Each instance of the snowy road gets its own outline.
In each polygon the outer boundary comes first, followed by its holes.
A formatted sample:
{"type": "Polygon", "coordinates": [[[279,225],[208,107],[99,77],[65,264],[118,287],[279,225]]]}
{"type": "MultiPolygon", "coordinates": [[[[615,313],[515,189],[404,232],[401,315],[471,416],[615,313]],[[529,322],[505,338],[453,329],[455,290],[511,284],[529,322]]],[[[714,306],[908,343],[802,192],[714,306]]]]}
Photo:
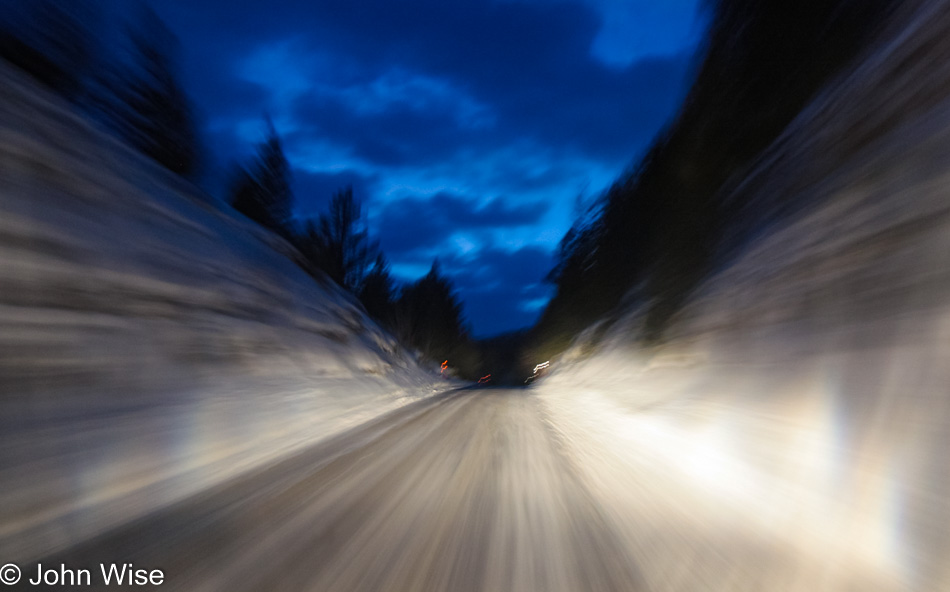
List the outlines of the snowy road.
{"type": "MultiPolygon", "coordinates": [[[[642,590],[639,571],[607,520],[593,502],[547,423],[537,398],[524,391],[483,389],[454,391],[395,412],[287,460],[116,531],[87,544],[41,562],[46,567],[64,565],[74,569],[106,563],[132,562],[137,568],[161,568],[166,576],[162,589],[198,591],[203,590],[642,590]]],[[[35,574],[35,566],[24,566],[24,575],[35,574]]],[[[94,570],[92,584],[101,579],[94,570]]]]}
{"type": "MultiPolygon", "coordinates": [[[[92,569],[92,588],[102,585],[98,564],[133,563],[136,569],[162,569],[165,590],[514,591],[893,589],[869,568],[840,563],[822,552],[804,555],[794,543],[768,537],[739,509],[700,500],[703,492],[673,478],[663,466],[617,467],[577,451],[583,446],[557,428],[542,396],[533,390],[466,389],[449,392],[403,408],[289,458],[41,562],[45,568],[92,569]]],[[[26,577],[36,574],[36,564],[22,566],[26,577]]]]}

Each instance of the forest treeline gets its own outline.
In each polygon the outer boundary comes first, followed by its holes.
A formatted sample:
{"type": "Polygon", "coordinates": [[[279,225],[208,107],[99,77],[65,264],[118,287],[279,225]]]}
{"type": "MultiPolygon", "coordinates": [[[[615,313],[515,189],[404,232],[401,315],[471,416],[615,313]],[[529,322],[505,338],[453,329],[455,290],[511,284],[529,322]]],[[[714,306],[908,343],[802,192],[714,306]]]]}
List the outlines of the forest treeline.
{"type": "MultiPolygon", "coordinates": [[[[36,0],[23,3],[0,26],[0,57],[24,71],[126,143],[175,174],[195,181],[206,159],[192,106],[179,80],[177,39],[153,11],[143,5],[135,22],[120,36],[104,34],[94,0],[36,0]]],[[[265,117],[266,136],[249,162],[235,166],[221,199],[252,220],[285,238],[301,252],[304,268],[320,282],[331,281],[353,294],[379,323],[390,330],[406,347],[418,351],[424,360],[437,363],[450,358],[452,372],[466,378],[476,378],[480,370],[478,348],[469,335],[457,294],[436,260],[427,275],[404,286],[393,279],[385,256],[368,234],[359,199],[350,188],[341,188],[332,198],[327,211],[312,219],[295,218],[291,169],[275,126],[265,117]]]]}
{"type": "Polygon", "coordinates": [[[428,361],[435,362],[452,359],[452,372],[466,378],[475,378],[480,369],[478,351],[463,320],[462,306],[448,277],[442,273],[438,261],[434,261],[428,273],[417,281],[402,286],[392,277],[388,262],[378,243],[370,238],[360,202],[354,195],[351,187],[343,188],[333,195],[327,211],[314,218],[299,220],[292,216],[294,198],[290,181],[290,168],[275,128],[268,121],[268,136],[258,147],[253,161],[236,169],[227,197],[236,210],[284,237],[297,247],[308,265],[307,269],[319,279],[327,278],[357,297],[375,320],[388,329],[403,343],[416,350],[428,361]]]}
{"type": "MultiPolygon", "coordinates": [[[[573,226],[561,242],[556,265],[549,276],[557,292],[527,339],[528,360],[547,358],[564,349],[578,333],[597,323],[604,330],[622,312],[638,306],[644,313],[636,338],[648,344],[660,342],[672,319],[701,281],[717,269],[776,213],[729,190],[747,174],[765,148],[770,145],[819,90],[853,60],[895,7],[895,0],[707,0],[709,29],[693,84],[676,118],[654,141],[644,157],[620,177],[573,226]]],[[[786,208],[795,204],[773,204],[769,207],[786,208]]]]}
{"type": "MultiPolygon", "coordinates": [[[[266,121],[267,134],[252,160],[235,168],[223,199],[249,218],[284,237],[299,249],[309,271],[319,278],[328,278],[360,299],[369,313],[407,345],[435,363],[448,357],[464,377],[473,378],[486,371],[519,376],[534,363],[561,353],[580,332],[598,323],[603,328],[634,305],[644,312],[636,339],[657,343],[692,292],[767,222],[796,204],[752,204],[747,194],[729,191],[751,170],[760,154],[774,141],[815,94],[852,61],[898,3],[894,0],[705,0],[709,28],[691,88],[676,117],[638,160],[581,216],[563,238],[549,279],[557,290],[533,330],[477,344],[469,336],[458,297],[436,261],[426,276],[402,286],[392,278],[386,258],[367,232],[358,197],[348,188],[341,188],[325,213],[307,221],[295,218],[290,168],[275,128],[266,121]]],[[[139,22],[129,28],[124,51],[101,47],[103,37],[91,29],[94,3],[77,0],[34,0],[16,25],[0,29],[0,55],[79,107],[138,150],[176,174],[193,179],[202,168],[203,152],[193,111],[178,79],[176,39],[158,17],[144,8],[139,22]]]]}

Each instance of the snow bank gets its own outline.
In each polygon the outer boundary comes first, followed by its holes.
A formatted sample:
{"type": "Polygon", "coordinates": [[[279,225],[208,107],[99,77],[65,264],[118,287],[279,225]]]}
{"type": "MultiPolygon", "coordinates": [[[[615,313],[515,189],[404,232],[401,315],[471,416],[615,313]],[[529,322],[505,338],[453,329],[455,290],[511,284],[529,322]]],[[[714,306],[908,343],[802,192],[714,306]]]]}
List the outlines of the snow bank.
{"type": "Polygon", "coordinates": [[[297,254],[289,245],[97,130],[19,73],[0,63],[0,412],[0,554],[7,562],[38,557],[186,496],[270,459],[315,442],[445,386],[398,347],[397,342],[366,317],[356,301],[327,281],[317,282],[295,262],[297,254]]]}
{"type": "Polygon", "coordinates": [[[851,72],[818,96],[773,146],[738,190],[753,196],[750,214],[774,213],[769,226],[730,264],[699,290],[674,327],[669,345],[644,351],[630,344],[640,321],[636,310],[612,327],[593,356],[578,345],[537,390],[578,455],[594,458],[591,478],[611,484],[599,493],[607,506],[626,511],[614,492],[646,487],[623,479],[624,474],[658,479],[677,478],[697,493],[697,500],[679,500],[682,512],[704,513],[712,533],[707,543],[720,551],[699,556],[685,578],[740,569],[763,589],[945,589],[950,581],[950,463],[950,209],[950,6],[946,1],[906,2],[896,13],[892,27],[851,72]],[[795,565],[751,565],[716,537],[749,530],[763,541],[777,541],[808,556],[795,565]]]}

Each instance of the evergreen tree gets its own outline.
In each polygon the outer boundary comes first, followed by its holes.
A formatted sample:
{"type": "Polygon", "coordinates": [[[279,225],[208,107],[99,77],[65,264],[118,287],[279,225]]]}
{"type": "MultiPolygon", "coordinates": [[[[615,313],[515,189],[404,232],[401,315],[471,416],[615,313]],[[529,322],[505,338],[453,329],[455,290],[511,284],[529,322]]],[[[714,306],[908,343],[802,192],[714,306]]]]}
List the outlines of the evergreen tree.
{"type": "Polygon", "coordinates": [[[392,326],[394,284],[389,271],[389,265],[384,255],[379,252],[372,268],[363,280],[359,294],[360,299],[369,314],[386,326],[392,326]]]}
{"type": "Polygon", "coordinates": [[[290,181],[290,167],[283,150],[280,139],[271,121],[268,119],[268,138],[258,146],[256,159],[250,169],[239,168],[232,182],[230,191],[231,203],[235,209],[265,227],[285,235],[289,233],[289,224],[293,199],[290,181]]]}
{"type": "Polygon", "coordinates": [[[658,340],[700,282],[742,247],[743,243],[770,222],[800,206],[773,196],[771,203],[749,203],[749,194],[733,191],[762,153],[824,85],[852,60],[894,6],[895,0],[805,0],[796,4],[775,0],[706,0],[713,13],[708,44],[695,81],[676,120],[661,134],[638,167],[625,173],[605,195],[597,220],[580,222],[563,241],[558,264],[551,276],[558,290],[533,333],[534,346],[551,353],[563,348],[576,332],[598,320],[608,320],[629,297],[639,300],[646,308],[642,336],[648,341],[658,340]]]}
{"type": "Polygon", "coordinates": [[[0,30],[0,56],[28,73],[55,92],[70,100],[77,100],[82,93],[86,77],[89,73],[92,53],[92,32],[90,26],[94,9],[89,2],[84,0],[35,0],[27,5],[27,12],[11,22],[5,22],[0,30]]]}
{"type": "Polygon", "coordinates": [[[363,220],[361,204],[353,198],[352,187],[336,192],[331,202],[329,212],[320,216],[316,225],[309,225],[307,231],[309,246],[305,248],[314,263],[338,284],[356,294],[360,293],[364,277],[378,253],[378,245],[369,240],[367,229],[363,220]]]}
{"type": "Polygon", "coordinates": [[[197,171],[199,157],[198,136],[190,105],[176,75],[171,54],[176,41],[173,35],[154,13],[147,12],[140,30],[132,34],[133,54],[132,71],[126,76],[127,86],[119,91],[118,118],[117,124],[120,135],[134,147],[171,171],[186,177],[193,176],[197,171]]]}
{"type": "Polygon", "coordinates": [[[437,363],[447,360],[458,376],[472,380],[477,379],[482,368],[481,359],[477,346],[472,340],[464,321],[461,304],[456,295],[450,280],[442,274],[438,261],[434,261],[427,275],[403,289],[395,304],[393,329],[403,342],[417,349],[425,359],[437,363]]]}
{"type": "Polygon", "coordinates": [[[418,349],[429,359],[445,357],[460,344],[468,340],[468,335],[463,323],[461,306],[454,292],[450,281],[443,275],[436,259],[427,275],[404,289],[397,303],[398,324],[397,329],[403,339],[418,349]]]}

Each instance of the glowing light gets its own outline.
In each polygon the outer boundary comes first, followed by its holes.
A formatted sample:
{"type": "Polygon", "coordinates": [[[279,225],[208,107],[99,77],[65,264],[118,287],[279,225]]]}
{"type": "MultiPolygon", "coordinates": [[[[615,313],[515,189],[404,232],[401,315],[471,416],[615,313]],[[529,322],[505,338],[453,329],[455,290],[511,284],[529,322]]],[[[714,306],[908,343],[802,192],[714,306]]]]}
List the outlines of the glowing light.
{"type": "Polygon", "coordinates": [[[533,374],[525,380],[525,384],[529,384],[541,376],[543,374],[539,374],[541,371],[548,368],[550,364],[550,360],[542,363],[538,364],[534,367],[533,374]]]}

